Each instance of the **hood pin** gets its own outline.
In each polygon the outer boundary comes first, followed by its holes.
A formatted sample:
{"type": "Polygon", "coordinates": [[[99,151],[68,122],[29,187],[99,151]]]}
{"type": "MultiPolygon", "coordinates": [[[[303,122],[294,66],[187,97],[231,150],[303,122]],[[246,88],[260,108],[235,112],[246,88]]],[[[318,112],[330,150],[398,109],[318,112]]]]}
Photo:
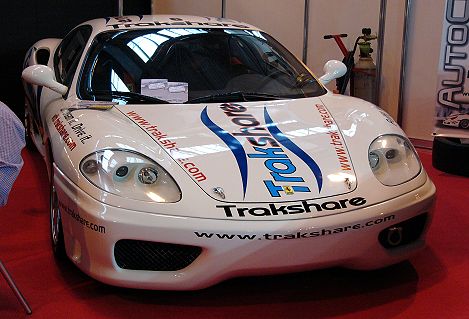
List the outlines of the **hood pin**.
{"type": "Polygon", "coordinates": [[[223,199],[225,199],[225,194],[223,188],[219,187],[215,187],[214,189],[213,187],[213,193],[219,196],[223,199]]]}

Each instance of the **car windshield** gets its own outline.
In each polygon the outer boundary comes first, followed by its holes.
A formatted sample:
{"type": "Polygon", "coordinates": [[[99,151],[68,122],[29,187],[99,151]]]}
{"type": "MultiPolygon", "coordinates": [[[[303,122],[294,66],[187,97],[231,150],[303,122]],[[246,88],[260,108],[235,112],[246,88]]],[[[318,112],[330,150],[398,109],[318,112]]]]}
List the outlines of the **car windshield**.
{"type": "Polygon", "coordinates": [[[167,29],[150,29],[104,32],[97,35],[89,51],[82,73],[78,92],[82,99],[113,101],[123,104],[130,103],[188,103],[254,101],[311,97],[322,95],[327,92],[306,68],[287,50],[267,34],[254,30],[222,29],[169,28],[167,29]]]}

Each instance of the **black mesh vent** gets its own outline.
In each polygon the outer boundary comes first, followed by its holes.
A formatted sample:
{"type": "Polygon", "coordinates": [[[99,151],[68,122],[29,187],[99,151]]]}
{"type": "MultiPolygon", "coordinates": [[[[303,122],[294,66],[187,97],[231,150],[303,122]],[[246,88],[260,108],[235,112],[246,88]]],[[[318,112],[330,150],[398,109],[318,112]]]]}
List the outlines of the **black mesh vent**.
{"type": "Polygon", "coordinates": [[[162,271],[174,271],[182,269],[191,264],[200,254],[202,250],[200,247],[174,244],[134,240],[119,240],[114,247],[114,255],[117,265],[124,269],[139,270],[162,271]]]}

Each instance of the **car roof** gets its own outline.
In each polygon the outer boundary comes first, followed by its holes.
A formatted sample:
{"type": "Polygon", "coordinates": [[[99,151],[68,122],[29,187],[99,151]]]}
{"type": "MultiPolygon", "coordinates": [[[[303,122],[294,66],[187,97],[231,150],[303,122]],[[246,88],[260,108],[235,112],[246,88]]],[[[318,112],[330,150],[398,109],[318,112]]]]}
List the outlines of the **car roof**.
{"type": "Polygon", "coordinates": [[[80,25],[91,25],[95,34],[103,31],[132,29],[151,28],[227,28],[256,30],[260,31],[260,29],[254,26],[238,21],[230,19],[213,17],[192,16],[188,15],[133,15],[127,16],[109,17],[91,20],[83,23],[80,25]]]}

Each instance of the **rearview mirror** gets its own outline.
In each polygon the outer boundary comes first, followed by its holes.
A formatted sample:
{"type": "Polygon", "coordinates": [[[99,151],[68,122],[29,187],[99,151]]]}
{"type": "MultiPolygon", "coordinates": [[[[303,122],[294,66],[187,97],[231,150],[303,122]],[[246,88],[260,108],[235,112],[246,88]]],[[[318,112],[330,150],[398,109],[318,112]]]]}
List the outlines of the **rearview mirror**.
{"type": "Polygon", "coordinates": [[[22,78],[27,82],[34,85],[43,86],[48,88],[62,95],[66,94],[68,90],[68,87],[56,81],[53,70],[49,67],[44,65],[32,65],[23,70],[22,74],[22,78]]]}
{"type": "Polygon", "coordinates": [[[339,78],[346,74],[347,70],[347,68],[343,62],[336,60],[331,60],[325,63],[323,70],[326,73],[318,79],[324,85],[335,79],[339,78]]]}

